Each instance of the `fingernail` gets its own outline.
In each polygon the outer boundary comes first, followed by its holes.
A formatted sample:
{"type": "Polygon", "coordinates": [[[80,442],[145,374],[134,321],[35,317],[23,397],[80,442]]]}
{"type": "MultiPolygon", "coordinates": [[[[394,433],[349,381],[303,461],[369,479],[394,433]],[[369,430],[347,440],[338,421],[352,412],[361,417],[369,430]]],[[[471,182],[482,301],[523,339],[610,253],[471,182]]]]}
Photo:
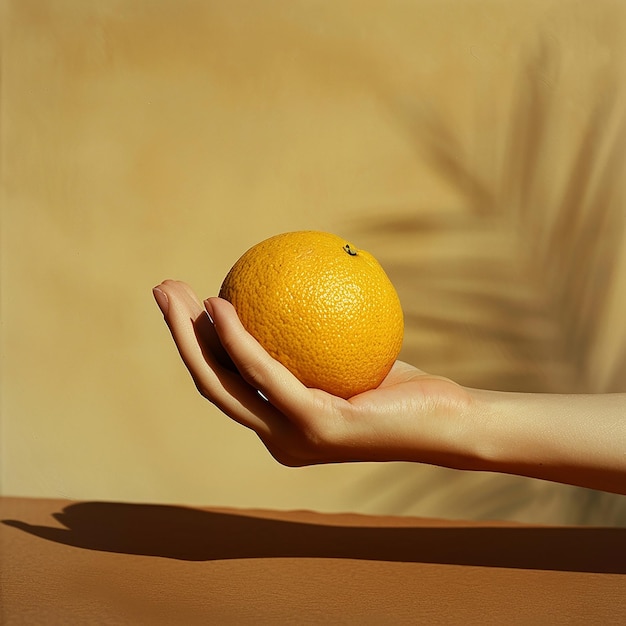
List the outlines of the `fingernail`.
{"type": "Polygon", "coordinates": [[[169,304],[167,294],[157,287],[153,288],[153,294],[158,305],[163,315],[167,315],[169,304]]]}
{"type": "Polygon", "coordinates": [[[214,324],[213,313],[213,309],[212,304],[211,304],[209,299],[208,299],[204,301],[205,311],[209,320],[212,324],[214,324]]]}

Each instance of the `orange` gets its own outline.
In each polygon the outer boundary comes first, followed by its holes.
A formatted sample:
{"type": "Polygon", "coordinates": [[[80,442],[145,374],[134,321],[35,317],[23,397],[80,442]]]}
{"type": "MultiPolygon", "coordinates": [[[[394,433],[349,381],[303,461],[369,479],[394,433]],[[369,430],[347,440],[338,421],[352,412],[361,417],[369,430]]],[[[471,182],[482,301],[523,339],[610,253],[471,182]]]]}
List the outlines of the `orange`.
{"type": "Polygon", "coordinates": [[[233,304],[243,325],[273,357],[282,363],[304,384],[346,398],[377,387],[389,372],[400,351],[403,335],[403,314],[396,290],[381,266],[373,256],[334,234],[314,231],[299,231],[280,234],[259,243],[243,254],[224,279],[219,295],[233,304]]]}

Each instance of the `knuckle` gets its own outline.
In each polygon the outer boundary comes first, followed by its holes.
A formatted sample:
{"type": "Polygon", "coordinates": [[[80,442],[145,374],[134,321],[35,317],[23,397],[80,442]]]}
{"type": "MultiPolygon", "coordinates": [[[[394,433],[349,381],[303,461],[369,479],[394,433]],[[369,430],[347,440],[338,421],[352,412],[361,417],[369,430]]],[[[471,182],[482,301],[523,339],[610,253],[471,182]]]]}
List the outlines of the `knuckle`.
{"type": "Polygon", "coordinates": [[[257,386],[264,378],[264,368],[262,359],[258,358],[249,358],[244,362],[237,363],[236,366],[240,374],[247,382],[256,384],[257,386]]]}
{"type": "Polygon", "coordinates": [[[211,392],[210,388],[200,381],[196,380],[194,382],[196,388],[198,392],[203,398],[207,400],[213,404],[216,404],[211,392]]]}
{"type": "Polygon", "coordinates": [[[335,420],[327,418],[318,418],[309,421],[302,429],[301,433],[305,449],[316,456],[321,454],[328,455],[336,446],[340,438],[338,428],[335,420]]]}
{"type": "Polygon", "coordinates": [[[241,337],[221,337],[221,344],[239,373],[247,382],[256,382],[265,378],[266,366],[263,355],[254,353],[254,351],[246,350],[242,350],[241,337]]]}
{"type": "Polygon", "coordinates": [[[302,467],[326,462],[334,457],[336,438],[332,429],[324,425],[324,420],[310,420],[307,425],[295,428],[286,436],[278,439],[264,440],[265,446],[276,461],[287,467],[302,467]]]}

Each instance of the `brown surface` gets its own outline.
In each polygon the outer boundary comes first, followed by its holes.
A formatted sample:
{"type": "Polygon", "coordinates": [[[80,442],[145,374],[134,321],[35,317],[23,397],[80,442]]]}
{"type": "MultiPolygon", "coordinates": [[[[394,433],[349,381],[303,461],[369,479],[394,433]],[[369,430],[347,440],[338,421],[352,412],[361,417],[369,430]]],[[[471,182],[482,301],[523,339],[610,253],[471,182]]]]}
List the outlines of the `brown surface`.
{"type": "Polygon", "coordinates": [[[206,509],[177,506],[3,498],[0,513],[2,624],[184,624],[433,623],[623,623],[626,618],[626,529],[564,528],[334,514],[206,509]]]}

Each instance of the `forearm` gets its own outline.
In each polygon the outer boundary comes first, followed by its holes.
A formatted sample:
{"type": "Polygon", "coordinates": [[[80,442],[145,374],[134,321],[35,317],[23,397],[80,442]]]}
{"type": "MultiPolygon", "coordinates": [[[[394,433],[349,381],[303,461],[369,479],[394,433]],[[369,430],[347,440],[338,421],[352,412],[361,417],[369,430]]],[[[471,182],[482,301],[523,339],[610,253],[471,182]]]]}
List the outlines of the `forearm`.
{"type": "Polygon", "coordinates": [[[509,393],[469,390],[472,398],[472,415],[475,427],[474,451],[475,469],[521,475],[619,493],[626,494],[626,394],[569,395],[509,393]]]}

